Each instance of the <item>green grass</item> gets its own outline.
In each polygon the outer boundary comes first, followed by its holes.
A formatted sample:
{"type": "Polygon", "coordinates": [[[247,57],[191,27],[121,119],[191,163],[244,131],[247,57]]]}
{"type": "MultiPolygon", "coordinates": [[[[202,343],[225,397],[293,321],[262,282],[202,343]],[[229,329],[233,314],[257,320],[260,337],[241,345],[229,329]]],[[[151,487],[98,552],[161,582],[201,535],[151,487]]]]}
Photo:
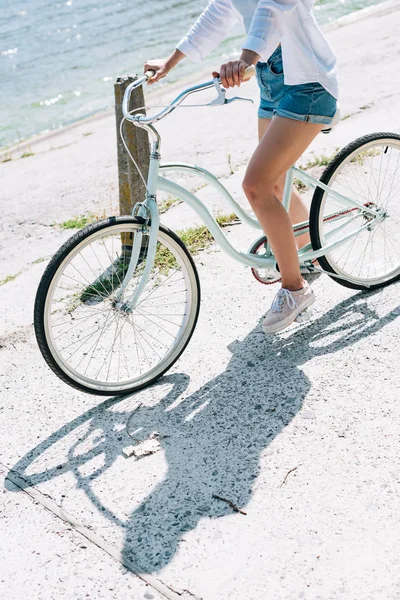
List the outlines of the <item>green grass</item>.
{"type": "Polygon", "coordinates": [[[206,187],[207,187],[208,183],[207,182],[203,182],[205,183],[200,184],[197,186],[191,189],[192,193],[194,193],[194,194],[198,191],[206,187]]]}
{"type": "Polygon", "coordinates": [[[20,271],[15,274],[6,276],[3,280],[0,280],[0,286],[5,285],[5,284],[14,280],[23,272],[21,271],[20,271]]]}
{"type": "Polygon", "coordinates": [[[172,197],[169,197],[165,200],[161,202],[158,206],[160,214],[162,214],[169,210],[171,207],[179,204],[183,202],[179,198],[175,198],[171,196],[172,197]]]}
{"type": "MultiPolygon", "coordinates": [[[[213,243],[214,239],[213,237],[205,225],[184,229],[176,232],[187,248],[190,254],[194,255],[207,248],[213,243]]],[[[170,270],[178,267],[177,262],[174,256],[165,246],[158,244],[157,247],[154,266],[159,270],[160,274],[167,275],[170,270]]]]}
{"type": "Polygon", "coordinates": [[[93,217],[92,213],[87,213],[83,215],[77,215],[70,219],[58,224],[59,227],[64,230],[69,229],[80,229],[86,226],[91,223],[95,220],[93,217]]]}
{"type": "Polygon", "coordinates": [[[50,257],[42,257],[40,258],[39,258],[31,262],[31,264],[37,264],[47,261],[45,260],[49,260],[50,257]]]}
{"type": "Polygon", "coordinates": [[[186,246],[191,254],[196,254],[200,251],[206,249],[213,241],[213,237],[205,225],[200,226],[187,228],[188,229],[177,231],[177,235],[181,238],[183,242],[186,246]]]}
{"type": "Polygon", "coordinates": [[[315,156],[312,160],[308,160],[305,169],[314,167],[319,166],[319,167],[326,166],[331,162],[339,150],[339,148],[336,148],[332,155],[325,155],[323,154],[315,156]]]}
{"type": "Polygon", "coordinates": [[[345,114],[347,115],[343,116],[341,120],[345,120],[351,117],[351,115],[349,114],[345,114]]]}
{"type": "MultiPolygon", "coordinates": [[[[213,236],[205,225],[195,226],[184,230],[179,230],[176,232],[187,248],[191,255],[195,255],[209,247],[214,241],[213,236]]],[[[164,246],[158,245],[155,260],[155,266],[159,269],[162,274],[166,275],[171,268],[176,268],[177,264],[173,255],[164,246]]],[[[234,213],[227,215],[217,215],[215,218],[220,227],[224,227],[234,222],[238,222],[238,216],[234,213]]]]}
{"type": "Polygon", "coordinates": [[[366,158],[375,156],[379,156],[380,152],[380,150],[376,148],[371,148],[371,149],[361,152],[355,156],[349,161],[352,163],[356,163],[361,166],[363,166],[366,158]]]}
{"type": "Polygon", "coordinates": [[[238,216],[234,213],[227,215],[220,214],[215,217],[215,218],[218,224],[222,227],[227,226],[235,222],[236,222],[240,221],[238,216]]]}
{"type": "Polygon", "coordinates": [[[178,265],[176,260],[172,253],[164,246],[159,244],[157,246],[155,258],[154,267],[158,269],[161,275],[167,275],[171,269],[176,268],[178,265]]]}
{"type": "Polygon", "coordinates": [[[105,218],[105,214],[101,215],[97,215],[91,212],[87,212],[81,215],[77,215],[72,218],[61,223],[55,223],[51,226],[56,226],[64,230],[71,229],[81,229],[86,226],[100,219],[105,218]]]}
{"type": "Polygon", "coordinates": [[[20,158],[26,158],[32,156],[36,155],[31,151],[27,151],[23,153],[20,158]]]}
{"type": "Polygon", "coordinates": [[[89,136],[93,134],[93,132],[88,132],[81,134],[85,137],[89,136]]]}
{"type": "Polygon", "coordinates": [[[11,156],[7,156],[0,162],[5,163],[12,161],[12,157],[11,156]]]}

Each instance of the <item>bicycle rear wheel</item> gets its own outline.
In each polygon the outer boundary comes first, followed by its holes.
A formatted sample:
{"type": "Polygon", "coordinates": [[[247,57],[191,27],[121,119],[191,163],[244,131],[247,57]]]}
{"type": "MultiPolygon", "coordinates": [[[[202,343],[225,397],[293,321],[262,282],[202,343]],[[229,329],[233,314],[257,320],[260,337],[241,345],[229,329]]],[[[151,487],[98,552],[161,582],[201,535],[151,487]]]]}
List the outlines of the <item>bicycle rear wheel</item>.
{"type": "Polygon", "coordinates": [[[126,304],[139,282],[144,269],[148,235],[143,235],[142,252],[136,269],[124,293],[125,305],[114,301],[127,271],[135,234],[142,229],[142,220],[131,217],[112,217],[81,230],[64,244],[50,262],[41,280],[36,297],[34,315],[35,332],[39,347],[48,365],[63,381],[80,390],[99,395],[118,395],[135,391],[152,383],[173,365],[187,345],[196,325],[200,303],[200,286],[196,268],[190,255],[181,240],[171,231],[164,227],[159,228],[154,269],[133,311],[127,310],[126,304]]]}
{"type": "Polygon", "coordinates": [[[334,190],[374,210],[383,210],[386,215],[376,226],[372,222],[372,218],[365,212],[356,208],[348,208],[321,188],[315,189],[310,212],[310,232],[313,248],[317,250],[330,243],[350,234],[371,221],[371,225],[319,259],[321,267],[330,273],[344,276],[346,280],[333,277],[339,284],[355,289],[376,289],[400,279],[400,135],[389,133],[376,133],[364,136],[351,143],[335,156],[322,175],[321,181],[334,190]]]}

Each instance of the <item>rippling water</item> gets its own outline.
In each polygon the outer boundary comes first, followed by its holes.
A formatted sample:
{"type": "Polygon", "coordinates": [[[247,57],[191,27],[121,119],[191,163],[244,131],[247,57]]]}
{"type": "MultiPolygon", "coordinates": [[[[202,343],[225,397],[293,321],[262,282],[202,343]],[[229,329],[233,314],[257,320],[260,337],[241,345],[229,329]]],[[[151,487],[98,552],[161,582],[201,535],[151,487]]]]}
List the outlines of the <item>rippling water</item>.
{"type": "MultiPolygon", "coordinates": [[[[167,55],[193,22],[206,4],[208,0],[123,0],[119,1],[101,0],[65,0],[59,3],[55,0],[3,0],[0,21],[0,147],[42,131],[57,128],[111,106],[113,102],[113,82],[119,74],[141,72],[144,60],[167,55]]],[[[378,3],[383,0],[320,0],[316,7],[317,20],[322,24],[355,10],[378,3]]],[[[242,38],[239,26],[215,53],[210,56],[205,64],[215,65],[221,55],[238,50],[242,38]]],[[[189,61],[185,61],[174,71],[172,80],[189,73],[193,66],[189,61]]]]}

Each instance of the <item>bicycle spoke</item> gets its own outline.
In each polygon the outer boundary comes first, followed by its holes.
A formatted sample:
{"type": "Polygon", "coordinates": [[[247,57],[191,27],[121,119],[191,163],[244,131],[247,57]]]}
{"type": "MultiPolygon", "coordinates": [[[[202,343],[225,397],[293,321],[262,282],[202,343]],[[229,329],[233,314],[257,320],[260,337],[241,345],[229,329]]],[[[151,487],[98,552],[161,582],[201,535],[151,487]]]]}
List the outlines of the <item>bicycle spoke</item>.
{"type": "Polygon", "coordinates": [[[136,326],[141,332],[145,333],[150,337],[156,342],[161,345],[168,350],[169,348],[158,339],[151,334],[146,330],[141,329],[139,325],[138,327],[137,323],[136,326]]]}
{"type": "Polygon", "coordinates": [[[144,314],[139,311],[138,311],[140,315],[145,317],[148,321],[154,324],[161,329],[166,333],[172,337],[174,337],[176,339],[174,335],[169,332],[164,328],[160,325],[156,324],[155,322],[150,319],[144,314]]]}
{"type": "Polygon", "coordinates": [[[79,254],[92,272],[95,278],[99,281],[103,288],[105,292],[105,296],[103,297],[107,297],[108,296],[108,292],[101,279],[101,275],[99,276],[95,273],[90,265],[89,265],[84,257],[81,252],[79,254]]]}

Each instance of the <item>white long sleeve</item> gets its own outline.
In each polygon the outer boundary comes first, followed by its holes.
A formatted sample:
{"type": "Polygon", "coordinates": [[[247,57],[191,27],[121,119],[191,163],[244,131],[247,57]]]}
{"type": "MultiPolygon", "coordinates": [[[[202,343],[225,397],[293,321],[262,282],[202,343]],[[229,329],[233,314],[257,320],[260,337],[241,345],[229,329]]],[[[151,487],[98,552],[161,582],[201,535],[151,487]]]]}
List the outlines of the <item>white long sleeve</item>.
{"type": "Polygon", "coordinates": [[[210,0],[209,4],[199,17],[187,34],[181,40],[176,47],[186,55],[195,61],[200,61],[216,47],[227,35],[237,21],[240,16],[235,10],[230,0],[210,0]]]}
{"type": "Polygon", "coordinates": [[[284,23],[286,18],[299,4],[299,0],[259,0],[242,48],[251,50],[262,56],[269,57],[274,51],[284,35],[284,23]]]}

